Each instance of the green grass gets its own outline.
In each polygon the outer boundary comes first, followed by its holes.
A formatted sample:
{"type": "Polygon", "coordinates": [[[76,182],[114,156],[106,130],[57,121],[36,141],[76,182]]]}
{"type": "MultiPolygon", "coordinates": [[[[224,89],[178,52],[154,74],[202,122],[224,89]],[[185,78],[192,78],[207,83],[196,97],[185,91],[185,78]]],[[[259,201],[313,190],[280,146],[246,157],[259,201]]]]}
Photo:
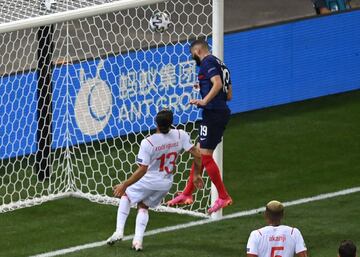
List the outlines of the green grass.
{"type": "MultiPolygon", "coordinates": [[[[218,222],[176,231],[156,235],[144,238],[146,250],[138,255],[147,257],[192,256],[205,257],[232,256],[245,256],[246,243],[250,232],[265,225],[262,213],[257,215],[218,222]]],[[[286,217],[283,223],[299,228],[303,235],[311,256],[323,257],[336,256],[336,251],[340,241],[346,239],[350,238],[356,242],[360,242],[360,226],[354,226],[354,224],[359,224],[359,215],[360,207],[354,203],[360,203],[360,193],[356,194],[303,205],[290,207],[286,209],[286,217]]],[[[125,257],[130,256],[139,256],[130,250],[131,241],[126,241],[118,244],[113,247],[106,246],[82,251],[66,255],[69,257],[121,256],[125,257]]]]}
{"type": "Polygon", "coordinates": [[[354,186],[360,185],[360,121],[359,117],[360,109],[360,90],[354,92],[326,97],[237,115],[231,120],[229,128],[226,132],[224,156],[225,183],[237,204],[226,210],[227,213],[244,209],[253,208],[263,204],[264,197],[285,200],[295,199],[354,186]]]}
{"type": "MultiPolygon", "coordinates": [[[[296,199],[356,186],[360,186],[360,90],[347,93],[256,111],[234,115],[225,133],[224,150],[224,171],[225,183],[234,200],[234,205],[224,210],[225,214],[263,206],[268,200],[276,198],[283,201],[296,199]]],[[[38,206],[0,214],[0,256],[26,256],[106,239],[113,231],[115,223],[116,207],[101,205],[78,199],[63,199],[38,206]]],[[[264,225],[260,215],[236,219],[153,236],[145,239],[146,250],[138,255],[145,256],[243,256],[244,248],[249,232],[256,227],[264,225]]],[[[360,243],[359,233],[360,221],[357,217],[360,210],[360,194],[355,194],[325,201],[289,208],[285,222],[301,228],[312,256],[335,256],[338,243],[342,238],[351,238],[360,243]]],[[[106,183],[114,183],[119,179],[115,171],[120,163],[110,159],[104,160],[104,155],[122,158],[122,154],[111,147],[105,149],[99,146],[92,150],[89,156],[100,160],[106,165],[97,169],[101,171],[110,169],[106,183]]],[[[130,242],[124,242],[112,248],[103,247],[76,253],[67,256],[134,256],[128,249],[130,242]]],[[[160,213],[151,213],[148,230],[191,221],[193,217],[160,213]]],[[[84,167],[76,166],[79,170],[85,169],[88,174],[95,169],[90,158],[82,153],[91,150],[88,145],[73,151],[75,157],[88,158],[88,162],[83,161],[84,167]]],[[[134,210],[129,218],[126,234],[133,234],[134,210]]],[[[97,173],[87,177],[97,180],[97,173]]]]}
{"type": "MultiPolygon", "coordinates": [[[[0,223],[1,232],[0,237],[0,256],[26,256],[39,253],[77,245],[106,239],[113,230],[115,226],[116,215],[117,209],[113,206],[101,205],[92,203],[86,200],[69,198],[41,204],[42,205],[1,214],[0,223]]],[[[150,230],[158,227],[183,223],[194,220],[194,218],[184,215],[170,215],[166,213],[151,213],[152,222],[148,225],[150,230]]],[[[135,211],[132,210],[126,230],[127,235],[133,233],[135,211]]]]}

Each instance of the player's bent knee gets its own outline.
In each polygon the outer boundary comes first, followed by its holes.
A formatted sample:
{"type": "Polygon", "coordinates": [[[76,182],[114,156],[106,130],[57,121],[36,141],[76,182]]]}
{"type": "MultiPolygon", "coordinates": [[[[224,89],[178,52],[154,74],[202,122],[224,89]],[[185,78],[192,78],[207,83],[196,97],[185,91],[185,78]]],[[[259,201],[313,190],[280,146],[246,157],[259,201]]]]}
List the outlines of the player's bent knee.
{"type": "Polygon", "coordinates": [[[130,201],[129,197],[125,194],[121,196],[120,201],[122,199],[126,200],[125,199],[129,201],[130,203],[130,201]]]}
{"type": "Polygon", "coordinates": [[[202,162],[204,166],[206,166],[214,161],[213,157],[212,155],[208,155],[204,154],[206,155],[202,155],[202,162]]]}
{"type": "Polygon", "coordinates": [[[212,157],[214,150],[210,149],[208,149],[200,148],[200,151],[201,155],[211,155],[212,157]]]}
{"type": "Polygon", "coordinates": [[[137,206],[139,211],[141,209],[146,209],[146,211],[149,207],[142,202],[140,202],[140,204],[139,202],[137,206]]]}

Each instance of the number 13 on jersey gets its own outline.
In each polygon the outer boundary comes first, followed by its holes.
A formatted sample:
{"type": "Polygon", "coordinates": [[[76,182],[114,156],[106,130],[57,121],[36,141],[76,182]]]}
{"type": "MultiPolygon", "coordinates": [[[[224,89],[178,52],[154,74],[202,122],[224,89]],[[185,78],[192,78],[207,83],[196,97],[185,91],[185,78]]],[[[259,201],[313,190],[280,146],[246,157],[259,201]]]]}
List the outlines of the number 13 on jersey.
{"type": "Polygon", "coordinates": [[[172,173],[175,168],[176,164],[177,154],[177,152],[169,152],[171,153],[161,155],[157,160],[160,160],[160,164],[159,171],[162,172],[164,171],[169,174],[172,173]]]}

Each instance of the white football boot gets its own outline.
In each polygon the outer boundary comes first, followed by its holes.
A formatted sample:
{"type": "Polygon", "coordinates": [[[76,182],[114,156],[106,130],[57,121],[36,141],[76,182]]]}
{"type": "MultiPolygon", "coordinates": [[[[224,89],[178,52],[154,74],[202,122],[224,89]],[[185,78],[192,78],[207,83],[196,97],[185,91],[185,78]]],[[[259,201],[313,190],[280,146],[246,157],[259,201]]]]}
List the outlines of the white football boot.
{"type": "Polygon", "coordinates": [[[142,251],[143,249],[142,242],[135,240],[132,242],[132,249],[136,251],[142,251]]]}
{"type": "Polygon", "coordinates": [[[122,240],[123,238],[123,234],[124,233],[115,231],[112,235],[113,236],[111,236],[107,239],[107,243],[108,245],[112,245],[117,242],[122,240]]]}

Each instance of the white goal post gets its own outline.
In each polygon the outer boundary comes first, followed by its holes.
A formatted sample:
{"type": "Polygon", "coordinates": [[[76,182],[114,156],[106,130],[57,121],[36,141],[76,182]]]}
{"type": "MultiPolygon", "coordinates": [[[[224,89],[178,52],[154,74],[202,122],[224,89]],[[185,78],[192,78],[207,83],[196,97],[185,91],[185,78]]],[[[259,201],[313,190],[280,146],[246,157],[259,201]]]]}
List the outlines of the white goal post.
{"type": "MultiPolygon", "coordinates": [[[[88,6],[67,6],[67,1],[58,0],[52,5],[50,10],[44,10],[43,6],[34,6],[23,17],[0,23],[0,133],[0,213],[42,203],[51,200],[69,196],[89,199],[97,203],[117,204],[118,200],[111,196],[112,186],[127,178],[134,168],[135,158],[142,138],[149,135],[154,129],[154,116],[159,108],[168,107],[174,111],[175,126],[183,128],[191,134],[194,141],[197,137],[196,122],[201,116],[197,108],[185,105],[191,97],[199,97],[197,92],[192,90],[192,85],[197,81],[195,64],[190,58],[189,43],[196,38],[203,37],[209,40],[214,54],[223,60],[223,48],[224,26],[223,22],[224,0],[138,0],[100,1],[86,0],[88,6]],[[147,21],[156,10],[169,13],[172,25],[169,30],[162,33],[150,31],[147,21]]],[[[163,205],[157,210],[207,217],[206,211],[218,195],[216,189],[205,175],[205,189],[196,191],[194,203],[189,207],[169,208],[163,205]]],[[[191,164],[189,154],[184,154],[178,161],[178,170],[174,177],[175,184],[166,200],[170,199],[185,186],[191,164]]],[[[214,156],[222,173],[222,143],[216,150],[214,156]]],[[[223,215],[220,211],[211,216],[216,219],[223,215]]]]}
{"type": "MultiPolygon", "coordinates": [[[[213,35],[213,41],[212,50],[213,54],[219,58],[219,59],[224,60],[224,0],[213,0],[213,21],[212,25],[213,35]]],[[[214,152],[214,158],[220,170],[220,173],[223,179],[223,141],[221,141],[217,147],[214,152]]],[[[218,193],[215,185],[211,182],[211,205],[213,205],[218,197],[218,193]]],[[[220,219],[222,216],[222,208],[220,210],[210,215],[214,219],[220,219]]]]}

